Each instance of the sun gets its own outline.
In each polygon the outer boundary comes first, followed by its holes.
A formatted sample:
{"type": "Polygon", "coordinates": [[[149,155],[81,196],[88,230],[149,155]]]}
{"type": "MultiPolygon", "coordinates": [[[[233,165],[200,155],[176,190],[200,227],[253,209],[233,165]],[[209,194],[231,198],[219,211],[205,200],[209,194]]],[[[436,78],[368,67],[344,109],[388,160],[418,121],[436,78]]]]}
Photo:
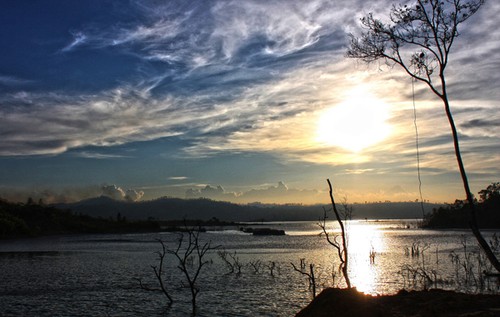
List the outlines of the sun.
{"type": "Polygon", "coordinates": [[[370,94],[357,91],[359,92],[353,94],[347,99],[341,103],[325,110],[321,113],[318,121],[316,141],[322,144],[341,147],[352,152],[357,152],[379,143],[388,137],[391,131],[391,127],[387,121],[389,117],[389,106],[370,94]]]}

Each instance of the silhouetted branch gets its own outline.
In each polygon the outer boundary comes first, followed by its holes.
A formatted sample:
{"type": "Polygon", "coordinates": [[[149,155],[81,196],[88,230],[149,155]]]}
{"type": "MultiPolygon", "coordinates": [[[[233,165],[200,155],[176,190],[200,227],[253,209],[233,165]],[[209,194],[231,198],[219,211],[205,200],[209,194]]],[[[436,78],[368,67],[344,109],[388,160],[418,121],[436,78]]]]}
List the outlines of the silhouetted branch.
{"type": "Polygon", "coordinates": [[[262,264],[261,260],[253,260],[255,261],[250,261],[249,264],[253,269],[255,274],[259,273],[262,266],[262,264]]]}
{"type": "Polygon", "coordinates": [[[450,108],[445,71],[448,64],[452,45],[459,34],[458,28],[460,24],[470,18],[484,4],[485,0],[418,0],[411,4],[393,6],[390,12],[390,20],[387,24],[374,17],[371,13],[361,19],[361,24],[364,30],[359,37],[350,34],[350,44],[346,55],[350,58],[357,58],[369,63],[378,60],[383,60],[390,65],[399,65],[409,76],[426,84],[431,91],[442,101],[452,134],[456,158],[470,212],[469,225],[476,239],[492,265],[500,273],[500,262],[479,230],[476,217],[476,208],[461,154],[458,134],[452,113],[450,108]]]}
{"type": "Polygon", "coordinates": [[[177,261],[177,267],[182,273],[187,283],[191,293],[192,313],[196,315],[196,299],[200,290],[197,284],[198,279],[204,266],[210,263],[206,258],[207,253],[219,247],[212,246],[210,241],[205,243],[200,242],[200,230],[196,230],[186,227],[183,233],[179,234],[176,247],[172,249],[168,249],[160,238],[156,240],[161,244],[161,250],[156,252],[159,261],[158,265],[150,265],[158,282],[160,288],[155,288],[144,285],[141,279],[137,279],[141,289],[148,291],[155,291],[162,292],[168,299],[169,306],[174,302],[165,285],[163,277],[164,263],[166,254],[174,256],[177,261]]]}
{"type": "Polygon", "coordinates": [[[164,284],[163,277],[162,278],[163,273],[164,259],[166,254],[167,254],[165,245],[163,241],[159,239],[155,239],[162,245],[162,250],[155,252],[158,256],[159,263],[157,266],[151,265],[151,267],[159,284],[160,288],[152,288],[143,284],[141,279],[137,279],[139,283],[141,289],[148,291],[152,291],[161,292],[164,294],[168,301],[169,308],[173,302],[173,298],[172,298],[164,284]]]}
{"type": "Polygon", "coordinates": [[[271,276],[274,277],[274,271],[277,270],[279,271],[279,266],[275,263],[277,262],[271,261],[265,266],[269,269],[269,271],[271,276]]]}
{"type": "Polygon", "coordinates": [[[228,274],[236,273],[236,275],[240,275],[243,264],[241,263],[239,258],[237,255],[236,250],[234,253],[230,253],[225,250],[223,250],[218,252],[219,257],[222,259],[226,266],[229,270],[228,274]]]}
{"type": "Polygon", "coordinates": [[[309,288],[311,289],[313,297],[314,299],[316,296],[316,281],[314,273],[314,264],[312,263],[309,264],[309,271],[306,271],[306,263],[304,258],[300,259],[300,268],[297,268],[294,263],[290,263],[295,271],[296,271],[303,275],[307,276],[309,284],[309,288]]]}
{"type": "MultiPolygon", "coordinates": [[[[338,241],[339,236],[337,235],[332,239],[327,229],[326,223],[327,215],[327,211],[324,207],[324,216],[322,220],[319,224],[326,238],[328,243],[333,246],[336,250],[340,261],[339,267],[348,288],[351,288],[351,284],[350,279],[348,273],[348,258],[347,239],[346,232],[343,221],[335,203],[333,195],[333,191],[331,183],[329,179],[326,180],[329,186],[329,194],[333,211],[335,215],[338,224],[339,224],[341,231],[340,237],[341,241],[338,241]]],[[[347,217],[351,212],[346,203],[344,205],[344,217],[347,217]]]]}
{"type": "Polygon", "coordinates": [[[210,263],[209,261],[205,259],[206,254],[210,251],[218,248],[218,246],[215,247],[211,246],[211,241],[204,243],[200,243],[200,230],[197,230],[186,228],[184,233],[187,233],[187,241],[185,241],[185,234],[183,233],[179,235],[177,246],[176,250],[166,250],[166,253],[173,255],[178,260],[178,264],[177,268],[182,272],[185,278],[191,292],[191,299],[193,316],[196,312],[196,299],[200,290],[197,284],[197,280],[204,266],[210,263]]]}

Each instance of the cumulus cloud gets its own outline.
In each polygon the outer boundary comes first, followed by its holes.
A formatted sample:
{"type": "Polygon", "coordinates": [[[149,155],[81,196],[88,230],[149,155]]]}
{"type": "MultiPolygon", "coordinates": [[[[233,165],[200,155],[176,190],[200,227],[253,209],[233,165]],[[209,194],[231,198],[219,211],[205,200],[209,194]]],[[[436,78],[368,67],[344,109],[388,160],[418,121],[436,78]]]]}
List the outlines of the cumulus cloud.
{"type": "Polygon", "coordinates": [[[102,187],[102,196],[108,197],[113,199],[116,200],[121,200],[125,197],[125,193],[124,190],[119,187],[118,187],[115,185],[105,185],[103,186],[102,187]]]}
{"type": "Polygon", "coordinates": [[[130,201],[132,202],[140,200],[144,194],[144,192],[142,191],[137,191],[134,189],[127,189],[123,198],[128,201],[130,201]]]}
{"type": "Polygon", "coordinates": [[[214,187],[210,185],[206,185],[206,186],[200,189],[191,188],[186,190],[185,196],[187,199],[200,198],[206,198],[216,200],[230,201],[237,197],[237,194],[232,192],[226,192],[222,186],[218,185],[214,187]]]}
{"type": "Polygon", "coordinates": [[[124,189],[115,185],[105,185],[99,186],[95,185],[83,186],[75,186],[77,185],[60,188],[45,188],[41,187],[25,188],[0,187],[0,198],[6,199],[10,201],[19,202],[25,202],[28,197],[33,199],[36,202],[40,201],[46,204],[69,203],[77,202],[83,200],[103,196],[111,198],[115,200],[132,202],[139,201],[144,195],[144,191],[133,189],[124,189]]]}
{"type": "Polygon", "coordinates": [[[265,203],[293,203],[306,204],[315,203],[321,200],[322,193],[316,190],[301,189],[289,188],[284,182],[280,181],[275,185],[262,186],[259,188],[255,188],[242,192],[235,192],[227,191],[220,185],[215,186],[207,185],[201,188],[190,188],[186,190],[186,198],[190,199],[195,198],[207,198],[217,200],[229,201],[237,203],[252,203],[256,202],[265,203]]]}
{"type": "Polygon", "coordinates": [[[111,198],[115,200],[123,200],[132,202],[140,200],[144,194],[144,192],[142,191],[137,191],[134,189],[129,189],[125,190],[115,185],[105,185],[101,187],[102,191],[101,195],[107,197],[111,198]]]}
{"type": "Polygon", "coordinates": [[[302,189],[290,188],[283,182],[280,180],[276,186],[271,185],[263,188],[253,189],[242,193],[240,197],[240,201],[249,203],[250,202],[275,203],[291,203],[306,204],[321,201],[326,199],[326,196],[323,197],[324,194],[316,190],[302,189]]]}

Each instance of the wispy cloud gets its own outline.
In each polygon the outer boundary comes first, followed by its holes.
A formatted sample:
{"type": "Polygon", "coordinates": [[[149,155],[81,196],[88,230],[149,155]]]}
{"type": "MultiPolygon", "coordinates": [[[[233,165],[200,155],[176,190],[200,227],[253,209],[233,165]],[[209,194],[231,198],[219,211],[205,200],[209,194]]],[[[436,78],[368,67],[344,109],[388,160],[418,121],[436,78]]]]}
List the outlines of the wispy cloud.
{"type": "Polygon", "coordinates": [[[85,151],[81,151],[83,152],[76,152],[74,155],[78,157],[92,159],[109,159],[124,158],[128,158],[129,156],[120,155],[112,154],[107,154],[95,152],[85,151]]]}
{"type": "Polygon", "coordinates": [[[83,44],[86,43],[87,39],[87,35],[81,32],[72,32],[73,40],[66,46],[61,49],[61,52],[69,52],[83,44]]]}
{"type": "Polygon", "coordinates": [[[0,75],[0,85],[13,86],[23,86],[28,85],[34,83],[34,81],[26,79],[20,78],[13,76],[0,75]]]}
{"type": "MultiPolygon", "coordinates": [[[[228,152],[256,152],[275,153],[287,160],[334,166],[339,173],[371,175],[387,173],[396,169],[404,174],[416,165],[411,82],[399,69],[388,69],[381,65],[367,65],[345,59],[346,32],[359,27],[358,18],[367,12],[386,12],[388,1],[350,1],[348,7],[343,1],[212,1],[181,1],[134,1],[135,18],[121,23],[96,25],[91,23],[71,32],[71,39],[61,46],[58,58],[75,56],[81,50],[131,56],[137,60],[137,67],[125,79],[117,78],[114,88],[80,92],[78,88],[57,91],[23,90],[0,95],[0,136],[0,155],[56,154],[87,146],[110,146],[167,137],[183,138],[188,145],[180,155],[191,157],[203,157],[228,152]],[[389,122],[395,132],[389,138],[358,153],[316,142],[317,124],[323,111],[346,101],[347,92],[360,85],[391,108],[389,122]]],[[[494,161],[498,159],[498,114],[500,58],[497,53],[500,31],[495,25],[500,9],[500,5],[490,1],[465,28],[456,44],[448,74],[453,109],[463,141],[464,154],[481,158],[470,163],[474,170],[480,171],[479,160],[494,174],[500,175],[494,161]]],[[[422,164],[429,172],[444,175],[454,169],[448,126],[440,104],[422,85],[416,84],[416,95],[422,164]]],[[[20,78],[0,74],[0,84],[18,87],[32,82],[20,78]]],[[[100,159],[118,158],[113,154],[98,150],[78,152],[81,157],[100,159]]],[[[169,180],[185,180],[178,176],[169,180]]]]}
{"type": "Polygon", "coordinates": [[[181,181],[186,180],[189,178],[185,176],[174,176],[167,178],[170,180],[177,181],[181,181]]]}

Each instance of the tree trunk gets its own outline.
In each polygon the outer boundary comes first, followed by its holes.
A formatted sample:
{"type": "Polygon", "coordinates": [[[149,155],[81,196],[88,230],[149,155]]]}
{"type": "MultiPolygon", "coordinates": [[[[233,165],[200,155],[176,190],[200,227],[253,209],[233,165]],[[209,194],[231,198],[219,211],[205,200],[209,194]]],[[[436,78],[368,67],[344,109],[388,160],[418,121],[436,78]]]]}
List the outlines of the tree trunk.
{"type": "Polygon", "coordinates": [[[327,180],[329,187],[329,193],[333,210],[335,214],[336,218],[341,230],[342,246],[342,251],[338,253],[340,253],[341,268],[347,287],[347,288],[351,288],[351,284],[350,279],[348,273],[348,252],[347,245],[345,228],[342,220],[336,206],[333,195],[333,191],[331,183],[329,179],[327,180]]]}
{"type": "Polygon", "coordinates": [[[482,235],[478,227],[477,223],[475,206],[473,197],[471,193],[467,176],[465,170],[461,155],[457,131],[451,111],[446,92],[445,83],[442,78],[443,86],[443,94],[441,98],[444,102],[446,113],[452,132],[455,153],[464,188],[466,193],[466,197],[470,210],[470,214],[469,225],[476,239],[486,255],[488,259],[495,269],[500,273],[500,263],[487,242],[482,235]]]}

